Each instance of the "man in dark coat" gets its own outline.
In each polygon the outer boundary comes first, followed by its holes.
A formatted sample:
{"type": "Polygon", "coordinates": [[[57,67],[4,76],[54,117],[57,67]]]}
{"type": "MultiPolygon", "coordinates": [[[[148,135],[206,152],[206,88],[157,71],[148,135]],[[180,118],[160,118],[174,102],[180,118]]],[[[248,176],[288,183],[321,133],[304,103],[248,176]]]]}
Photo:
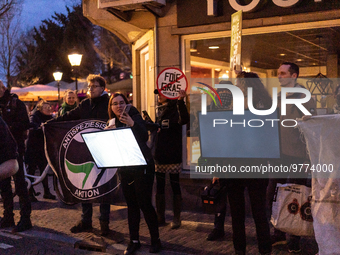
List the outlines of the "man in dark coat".
{"type": "MultiPolygon", "coordinates": [[[[298,129],[288,126],[293,122],[288,120],[294,120],[298,118],[302,118],[305,114],[293,104],[287,105],[286,115],[280,115],[280,122],[286,120],[285,124],[289,127],[281,127],[280,131],[281,151],[281,160],[280,162],[281,166],[286,166],[310,164],[305,142],[298,129]]],[[[269,202],[269,208],[271,208],[273,199],[275,192],[277,183],[285,184],[286,183],[293,183],[308,186],[308,180],[307,172],[303,171],[298,173],[287,173],[284,177],[270,179],[269,186],[267,192],[267,198],[269,202]]],[[[285,62],[280,65],[278,72],[278,77],[281,87],[304,88],[302,85],[298,84],[296,80],[299,76],[299,67],[295,63],[285,62]]],[[[289,253],[297,253],[301,252],[300,241],[300,236],[290,235],[288,246],[289,253]]],[[[285,233],[279,230],[274,228],[274,234],[272,237],[272,246],[274,246],[287,243],[285,233]]],[[[316,115],[316,107],[315,102],[312,98],[307,102],[302,105],[313,115],[316,115]]],[[[303,93],[287,93],[286,97],[290,99],[297,99],[306,97],[303,93]]],[[[281,106],[281,97],[278,95],[278,106],[281,106]]]]}
{"type": "MultiPolygon", "coordinates": [[[[109,119],[108,113],[108,109],[109,97],[105,90],[106,86],[106,82],[104,78],[99,75],[91,75],[87,78],[88,84],[88,89],[90,94],[90,98],[83,100],[76,108],[57,118],[48,122],[65,121],[85,119],[92,119],[90,118],[100,119],[106,121],[109,119]]],[[[77,233],[92,230],[92,217],[93,209],[91,203],[82,203],[82,217],[81,221],[69,230],[73,233],[77,233]]],[[[109,233],[109,224],[110,204],[100,204],[100,211],[101,215],[100,218],[101,234],[104,236],[109,233]]]]}
{"type": "MultiPolygon", "coordinates": [[[[14,178],[16,193],[19,197],[20,209],[21,209],[20,213],[21,217],[17,225],[14,229],[15,232],[20,232],[32,228],[30,217],[31,213],[31,205],[28,194],[27,186],[25,180],[23,165],[23,158],[25,150],[25,140],[27,136],[27,130],[29,127],[29,118],[25,104],[14,94],[10,94],[9,90],[4,85],[0,80],[0,114],[8,126],[18,146],[18,156],[19,170],[14,176],[14,178]]],[[[12,227],[15,226],[13,208],[13,197],[11,185],[11,178],[8,178],[0,182],[1,195],[3,199],[4,207],[4,216],[0,221],[0,228],[12,227]]]]}
{"type": "Polygon", "coordinates": [[[8,128],[8,127],[1,117],[0,118],[0,138],[1,136],[0,143],[0,180],[7,178],[13,175],[18,171],[17,152],[17,145],[13,137],[8,128]]]}

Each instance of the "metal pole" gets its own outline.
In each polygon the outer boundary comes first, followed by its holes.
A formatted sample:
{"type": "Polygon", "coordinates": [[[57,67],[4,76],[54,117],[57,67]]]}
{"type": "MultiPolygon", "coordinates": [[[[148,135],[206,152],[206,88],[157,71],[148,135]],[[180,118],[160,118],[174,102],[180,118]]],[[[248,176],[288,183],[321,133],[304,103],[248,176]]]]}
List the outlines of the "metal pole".
{"type": "Polygon", "coordinates": [[[78,93],[78,87],[77,74],[76,77],[76,96],[78,93]]]}
{"type": "Polygon", "coordinates": [[[58,90],[58,107],[60,104],[60,85],[59,80],[57,84],[58,90]]]}

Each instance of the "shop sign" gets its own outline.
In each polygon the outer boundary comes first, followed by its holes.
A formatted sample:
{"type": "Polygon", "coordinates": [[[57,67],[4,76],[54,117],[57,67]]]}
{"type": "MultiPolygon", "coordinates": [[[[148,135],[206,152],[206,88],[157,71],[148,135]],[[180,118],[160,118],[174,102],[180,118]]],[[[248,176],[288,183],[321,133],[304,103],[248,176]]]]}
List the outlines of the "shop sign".
{"type": "Polygon", "coordinates": [[[180,90],[187,90],[187,86],[188,84],[187,79],[184,73],[179,69],[174,67],[164,69],[158,76],[157,79],[157,85],[158,93],[169,99],[175,99],[179,98],[179,94],[180,90]]]}
{"type": "MultiPolygon", "coordinates": [[[[252,0],[250,3],[246,4],[240,4],[238,0],[227,0],[232,8],[237,11],[243,10],[241,11],[246,12],[250,12],[256,10],[256,8],[265,0],[252,0]]],[[[297,4],[303,1],[301,0],[272,0],[272,1],[276,6],[281,7],[292,7],[297,4]]],[[[210,5],[212,5],[212,2],[209,0],[207,0],[207,4],[210,5]]],[[[314,2],[320,2],[323,0],[314,0],[314,2]]],[[[213,6],[210,6],[207,8],[213,8],[213,6]]]]}
{"type": "Polygon", "coordinates": [[[278,16],[293,15],[305,13],[318,13],[323,11],[340,9],[340,1],[312,0],[246,0],[242,1],[238,0],[184,0],[180,1],[177,1],[177,27],[184,27],[201,25],[225,22],[231,22],[231,15],[236,11],[243,10],[243,20],[247,20],[271,17],[278,16]]]}
{"type": "MultiPolygon", "coordinates": [[[[227,0],[232,8],[237,11],[241,10],[245,12],[250,12],[256,10],[256,9],[259,5],[261,1],[264,2],[263,0],[253,0],[249,3],[244,5],[245,4],[240,4],[238,0],[227,0]]],[[[301,2],[303,1],[301,0],[272,0],[272,1],[276,6],[285,8],[288,7],[292,7],[301,2]]],[[[214,5],[214,1],[208,0],[207,1],[207,9],[210,10],[217,8],[216,2],[214,5]]],[[[322,0],[314,0],[314,2],[322,2],[322,0]]],[[[209,11],[208,10],[208,15],[209,15],[209,11]]]]}
{"type": "Polygon", "coordinates": [[[241,48],[242,28],[242,11],[238,11],[232,15],[231,22],[231,39],[230,60],[230,70],[234,70],[241,71],[241,48]]]}

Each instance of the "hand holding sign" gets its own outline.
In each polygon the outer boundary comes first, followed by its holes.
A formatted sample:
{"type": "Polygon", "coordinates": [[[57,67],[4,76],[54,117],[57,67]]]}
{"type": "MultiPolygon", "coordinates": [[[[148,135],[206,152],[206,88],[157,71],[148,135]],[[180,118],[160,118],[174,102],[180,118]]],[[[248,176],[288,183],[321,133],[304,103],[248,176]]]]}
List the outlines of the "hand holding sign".
{"type": "Polygon", "coordinates": [[[179,94],[178,100],[183,100],[186,96],[186,91],[185,90],[181,90],[180,89],[179,94]]]}
{"type": "Polygon", "coordinates": [[[165,69],[158,75],[157,80],[157,87],[159,94],[160,94],[169,99],[185,98],[180,93],[181,90],[186,91],[187,87],[187,80],[184,74],[181,70],[177,68],[171,67],[172,68],[167,68],[165,69]]]}

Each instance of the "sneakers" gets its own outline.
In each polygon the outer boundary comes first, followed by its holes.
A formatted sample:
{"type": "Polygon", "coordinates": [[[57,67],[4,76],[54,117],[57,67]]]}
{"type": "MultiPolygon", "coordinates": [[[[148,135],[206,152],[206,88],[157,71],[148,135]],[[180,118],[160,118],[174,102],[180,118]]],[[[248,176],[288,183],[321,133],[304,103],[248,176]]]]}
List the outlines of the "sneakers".
{"type": "Polygon", "coordinates": [[[274,234],[271,238],[271,242],[272,246],[281,245],[286,244],[287,243],[285,235],[276,235],[274,234]]]}
{"type": "Polygon", "coordinates": [[[15,226],[14,218],[12,217],[13,218],[9,218],[3,217],[5,218],[1,218],[0,223],[0,228],[4,228],[13,227],[15,226]]]}
{"type": "Polygon", "coordinates": [[[152,241],[149,251],[149,253],[156,253],[160,252],[161,248],[162,248],[160,239],[157,240],[157,241],[153,243],[152,241]]]}
{"type": "Polygon", "coordinates": [[[300,244],[295,242],[290,242],[288,245],[288,252],[291,253],[300,253],[301,251],[300,244]]]}
{"type": "Polygon", "coordinates": [[[213,241],[223,238],[225,236],[225,232],[222,230],[214,228],[212,232],[207,236],[206,240],[209,241],[213,241]]]}
{"type": "Polygon", "coordinates": [[[125,251],[124,250],[124,255],[127,255],[134,254],[136,250],[137,251],[141,246],[141,245],[139,241],[137,242],[133,242],[131,240],[127,247],[125,251]]]}
{"type": "Polygon", "coordinates": [[[77,225],[74,226],[69,230],[73,233],[77,233],[91,231],[92,229],[92,224],[82,222],[81,220],[77,225]]]}
{"type": "Polygon", "coordinates": [[[53,195],[49,192],[50,193],[45,193],[43,196],[44,199],[47,199],[56,200],[56,196],[54,195],[53,195]]]}
{"type": "Polygon", "coordinates": [[[28,230],[32,228],[32,224],[30,219],[20,219],[20,220],[17,225],[17,227],[16,225],[12,231],[14,233],[18,232],[22,232],[28,230]]]}

